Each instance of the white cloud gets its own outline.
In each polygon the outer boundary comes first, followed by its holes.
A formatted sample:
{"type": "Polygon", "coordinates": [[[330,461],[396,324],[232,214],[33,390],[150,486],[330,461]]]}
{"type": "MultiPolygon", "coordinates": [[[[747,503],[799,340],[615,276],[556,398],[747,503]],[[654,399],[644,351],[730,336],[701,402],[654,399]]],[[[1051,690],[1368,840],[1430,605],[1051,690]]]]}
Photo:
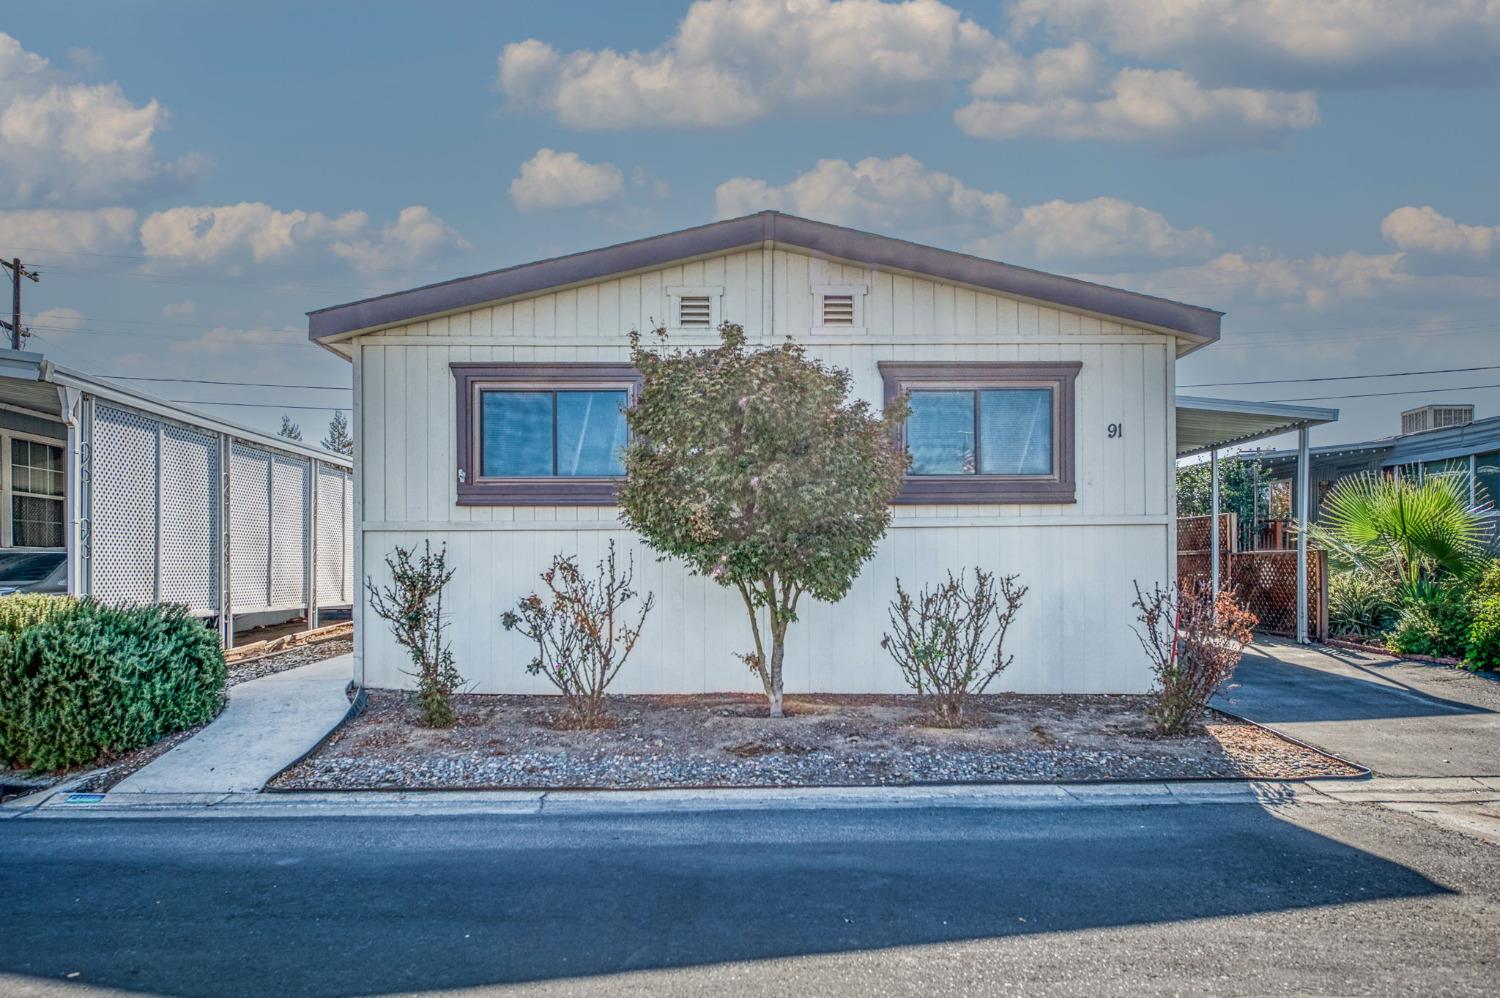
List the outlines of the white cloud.
{"type": "Polygon", "coordinates": [[[854,164],[831,158],[780,186],[747,176],[728,180],[716,189],[717,215],[730,218],[768,208],[920,240],[944,242],[982,255],[1035,262],[1183,258],[1210,252],[1214,238],[1204,228],[1178,229],[1157,212],[1112,197],[1081,202],[1053,201],[1018,210],[1004,193],[971,187],[949,174],[928,168],[911,155],[886,159],[871,157],[854,164]]]}
{"type": "Polygon", "coordinates": [[[1486,259],[1495,247],[1500,246],[1500,226],[1479,226],[1457,222],[1430,207],[1404,206],[1389,213],[1381,223],[1381,233],[1392,244],[1404,250],[1443,256],[1457,256],[1486,259]]]}
{"type": "Polygon", "coordinates": [[[136,213],[132,209],[116,207],[88,210],[36,210],[0,212],[0,250],[12,250],[24,256],[26,251],[77,252],[106,252],[129,246],[134,241],[136,213]]]}
{"type": "Polygon", "coordinates": [[[520,175],[511,182],[509,189],[510,196],[517,209],[523,212],[546,209],[563,209],[603,203],[617,197],[623,189],[624,179],[620,169],[609,163],[589,163],[573,152],[558,152],[550,148],[542,148],[520,167],[520,175]]]}
{"type": "Polygon", "coordinates": [[[193,265],[251,262],[258,263],[286,259],[304,245],[357,235],[369,222],[363,212],[350,212],[335,218],[314,212],[280,211],[264,203],[246,202],[232,205],[175,207],[154,213],[143,221],[140,232],[141,243],[147,255],[162,261],[193,265]]]}
{"type": "Polygon", "coordinates": [[[167,319],[175,319],[192,317],[196,311],[196,303],[190,300],[185,300],[180,302],[169,303],[162,308],[163,317],[167,319]]]}
{"type": "Polygon", "coordinates": [[[1011,30],[1018,35],[1040,28],[1061,37],[1094,39],[1121,56],[1182,66],[1204,79],[1324,87],[1394,84],[1493,84],[1500,81],[1500,4],[1485,0],[1156,0],[1017,0],[1012,9],[1011,30]]]}
{"type": "Polygon", "coordinates": [[[983,244],[999,257],[1020,253],[1039,260],[1087,260],[1138,257],[1165,259],[1201,256],[1213,250],[1215,238],[1204,228],[1177,229],[1160,213],[1117,198],[1101,197],[1081,202],[1055,200],[1023,209],[1019,224],[983,244]]]}
{"type": "Polygon", "coordinates": [[[841,224],[896,233],[917,231],[929,232],[958,229],[970,233],[1011,224],[1015,215],[1007,195],[971,188],[945,172],[928,169],[916,158],[906,155],[887,159],[871,157],[852,165],[845,160],[825,159],[784,185],[773,185],[761,180],[745,177],[731,179],[716,188],[716,208],[721,219],[770,208],[841,224]]]}
{"type": "MultiPolygon", "coordinates": [[[[28,319],[23,318],[23,326],[32,330],[38,342],[34,348],[44,353],[48,344],[56,345],[65,344],[77,338],[73,335],[81,328],[86,320],[84,313],[73,307],[54,307],[45,310],[28,319]]],[[[9,344],[9,334],[5,333],[5,343],[9,344]]]]}
{"type": "Polygon", "coordinates": [[[470,244],[425,206],[416,205],[402,208],[395,223],[387,224],[376,237],[334,243],[332,248],[334,253],[364,271],[388,270],[428,263],[445,255],[470,248],[470,244]]]}
{"type": "Polygon", "coordinates": [[[863,113],[901,112],[931,107],[949,98],[955,85],[970,78],[998,42],[988,31],[937,0],[890,3],[868,0],[698,0],[691,5],[674,35],[653,51],[578,50],[564,54],[535,38],[508,45],[498,57],[498,82],[513,107],[551,112],[566,126],[583,129],[616,129],[650,127],[712,127],[742,124],[778,111],[843,109],[863,113]]]}
{"type": "Polygon", "coordinates": [[[1092,85],[1098,74],[1094,64],[1074,47],[1071,60],[1043,59],[1044,53],[1028,64],[1012,60],[990,67],[974,84],[975,101],[955,111],[955,121],[964,133],[980,138],[1009,139],[1033,136],[1067,140],[1155,141],[1172,147],[1188,149],[1269,143],[1292,131],[1319,123],[1316,95],[1310,92],[1287,92],[1239,87],[1209,88],[1180,71],[1126,68],[1113,75],[1101,88],[1092,85]]]}
{"type": "Polygon", "coordinates": [[[170,346],[174,352],[203,355],[222,355],[232,353],[243,348],[256,349],[273,349],[296,346],[306,346],[306,330],[295,327],[270,327],[236,328],[219,326],[190,339],[176,342],[170,346]]]}
{"type": "Polygon", "coordinates": [[[168,112],[154,99],[138,105],[125,96],[118,84],[71,84],[52,71],[44,58],[25,51],[14,37],[0,33],[0,79],[5,91],[0,98],[0,177],[11,189],[11,196],[18,202],[79,204],[116,202],[181,185],[203,170],[204,158],[191,154],[173,162],[162,159],[155,146],[156,137],[167,125],[168,112]]]}
{"type": "Polygon", "coordinates": [[[371,234],[367,214],[355,210],[338,216],[296,210],[283,212],[261,202],[230,205],[171,208],[148,216],[140,227],[142,248],[155,264],[240,267],[250,264],[297,260],[311,254],[329,253],[364,271],[421,264],[469,245],[425,206],[410,206],[401,210],[396,221],[371,234]]]}
{"type": "Polygon", "coordinates": [[[1096,275],[1091,278],[1103,283],[1131,288],[1174,299],[1223,304],[1235,300],[1259,300],[1303,304],[1316,309],[1409,286],[1416,280],[1404,267],[1403,253],[1371,255],[1351,251],[1338,255],[1292,258],[1247,256],[1241,253],[1225,253],[1199,265],[1170,268],[1148,274],[1096,275]]]}

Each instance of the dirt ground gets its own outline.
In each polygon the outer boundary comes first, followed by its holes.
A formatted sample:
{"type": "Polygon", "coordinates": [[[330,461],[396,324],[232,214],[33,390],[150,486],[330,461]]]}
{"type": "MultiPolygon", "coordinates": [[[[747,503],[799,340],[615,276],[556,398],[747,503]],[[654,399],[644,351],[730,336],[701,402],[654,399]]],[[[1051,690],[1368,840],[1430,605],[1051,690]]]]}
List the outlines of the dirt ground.
{"type": "Polygon", "coordinates": [[[458,724],[444,731],[422,728],[408,693],[374,690],[364,713],[337,732],[321,750],[273,782],[278,789],[663,787],[884,785],[954,782],[1090,781],[1122,779],[1240,778],[1273,779],[1358,775],[1361,770],[1216,712],[1201,729],[1181,738],[1155,737],[1144,716],[1144,698],[1134,696],[998,694],[973,699],[961,729],[930,727],[925,706],[913,696],[789,696],[786,719],[770,720],[761,697],[738,694],[618,697],[612,703],[613,728],[581,732],[559,726],[563,706],[557,697],[476,695],[458,697],[458,724]]]}

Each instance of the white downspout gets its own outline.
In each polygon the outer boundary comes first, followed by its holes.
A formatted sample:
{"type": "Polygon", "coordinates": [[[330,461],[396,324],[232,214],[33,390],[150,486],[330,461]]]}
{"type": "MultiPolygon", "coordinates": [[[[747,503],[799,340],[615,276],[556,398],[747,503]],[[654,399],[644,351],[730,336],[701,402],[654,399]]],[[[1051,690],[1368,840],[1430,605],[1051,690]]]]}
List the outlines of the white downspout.
{"type": "Polygon", "coordinates": [[[83,595],[82,562],[81,428],[80,415],[82,396],[78,389],[65,386],[57,386],[61,413],[66,430],[65,485],[64,495],[67,530],[65,545],[67,568],[67,593],[73,596],[83,595]]]}
{"type": "Polygon", "coordinates": [[[1214,601],[1213,612],[1217,617],[1217,600],[1220,590],[1221,569],[1220,560],[1221,529],[1220,520],[1220,478],[1218,449],[1215,447],[1210,450],[1211,483],[1211,595],[1214,601]]]}

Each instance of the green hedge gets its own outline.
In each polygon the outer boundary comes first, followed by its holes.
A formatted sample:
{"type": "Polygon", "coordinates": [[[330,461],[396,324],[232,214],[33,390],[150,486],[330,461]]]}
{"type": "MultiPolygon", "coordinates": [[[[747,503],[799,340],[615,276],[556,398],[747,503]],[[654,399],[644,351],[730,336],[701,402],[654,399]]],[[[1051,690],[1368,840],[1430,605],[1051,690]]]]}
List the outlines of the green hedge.
{"type": "MultiPolygon", "coordinates": [[[[226,666],[216,634],[177,606],[112,607],[89,601],[71,601],[64,607],[42,608],[33,623],[9,635],[0,623],[0,755],[14,763],[46,771],[90,762],[153,743],[167,734],[209,721],[220,710],[225,700],[226,666]]],[[[6,606],[11,597],[0,599],[0,620],[16,619],[30,612],[19,606],[6,606]]]]}
{"type": "Polygon", "coordinates": [[[1387,641],[1388,648],[1397,653],[1449,658],[1464,658],[1467,648],[1471,614],[1467,592],[1460,585],[1449,585],[1422,596],[1409,598],[1405,601],[1393,631],[1387,641]]]}
{"type": "Polygon", "coordinates": [[[69,611],[75,608],[78,602],[74,597],[56,595],[17,594],[0,597],[0,634],[12,637],[19,635],[24,629],[35,625],[58,613],[69,611]]]}
{"type": "Polygon", "coordinates": [[[1468,634],[1468,649],[1465,661],[1467,667],[1476,670],[1500,671],[1500,592],[1492,596],[1476,599],[1473,619],[1468,634]]]}

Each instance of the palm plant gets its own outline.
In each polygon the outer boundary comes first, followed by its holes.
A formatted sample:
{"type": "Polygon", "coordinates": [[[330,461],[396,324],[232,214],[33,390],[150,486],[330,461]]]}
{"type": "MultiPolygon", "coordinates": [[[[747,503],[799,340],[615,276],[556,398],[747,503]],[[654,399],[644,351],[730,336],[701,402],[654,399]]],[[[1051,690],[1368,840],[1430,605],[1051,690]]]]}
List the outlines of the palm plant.
{"type": "Polygon", "coordinates": [[[1419,484],[1401,477],[1366,474],[1340,480],[1322,503],[1322,524],[1309,527],[1309,538],[1328,550],[1330,559],[1340,568],[1365,570],[1380,575],[1410,595],[1418,596],[1446,576],[1465,578],[1482,562],[1485,521],[1469,504],[1466,478],[1456,474],[1430,474],[1419,484]]]}

